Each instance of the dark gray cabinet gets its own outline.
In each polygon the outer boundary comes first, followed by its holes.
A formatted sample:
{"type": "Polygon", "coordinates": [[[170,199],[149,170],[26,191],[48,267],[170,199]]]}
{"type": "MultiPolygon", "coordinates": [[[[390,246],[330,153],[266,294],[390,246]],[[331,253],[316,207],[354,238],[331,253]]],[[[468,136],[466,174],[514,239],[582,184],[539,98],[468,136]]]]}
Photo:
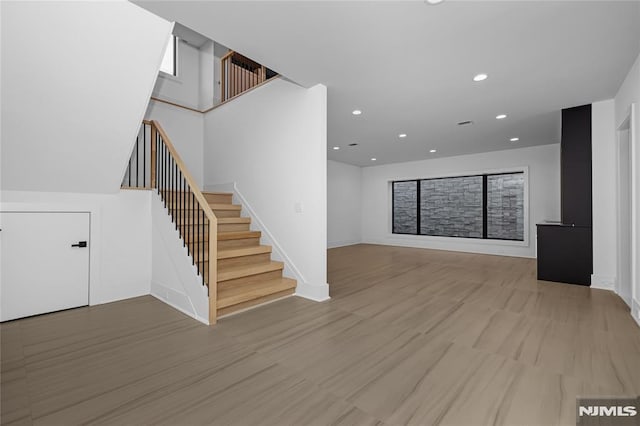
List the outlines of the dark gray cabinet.
{"type": "Polygon", "coordinates": [[[562,110],[561,166],[561,201],[562,223],[592,228],[592,157],[591,134],[592,130],[591,105],[586,105],[562,110]]]}
{"type": "Polygon", "coordinates": [[[589,286],[593,269],[592,240],[592,191],[591,104],[562,110],[561,169],[561,223],[541,223],[537,225],[537,255],[538,279],[589,286]]]}
{"type": "Polygon", "coordinates": [[[537,249],[538,279],[543,280],[582,285],[590,285],[592,269],[592,235],[591,228],[587,227],[556,224],[546,224],[542,223],[537,225],[538,244],[537,249]]]}

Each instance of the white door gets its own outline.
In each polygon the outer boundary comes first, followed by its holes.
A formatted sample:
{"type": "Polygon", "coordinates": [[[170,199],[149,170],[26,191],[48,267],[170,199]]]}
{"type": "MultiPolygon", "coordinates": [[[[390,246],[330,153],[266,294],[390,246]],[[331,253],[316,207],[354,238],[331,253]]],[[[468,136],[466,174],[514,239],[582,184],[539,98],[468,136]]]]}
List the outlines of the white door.
{"type": "Polygon", "coordinates": [[[0,212],[0,321],[4,321],[76,307],[88,305],[89,281],[89,250],[90,214],[85,212],[0,212]]]}

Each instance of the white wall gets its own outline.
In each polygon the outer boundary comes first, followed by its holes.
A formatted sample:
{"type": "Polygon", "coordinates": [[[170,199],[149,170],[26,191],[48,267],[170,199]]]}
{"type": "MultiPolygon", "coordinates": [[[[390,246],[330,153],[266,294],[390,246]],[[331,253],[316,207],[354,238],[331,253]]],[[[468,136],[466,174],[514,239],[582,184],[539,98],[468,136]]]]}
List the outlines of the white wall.
{"type": "Polygon", "coordinates": [[[331,248],[360,243],[362,239],[361,228],[361,217],[362,171],[360,167],[329,160],[327,164],[327,247],[331,248]]]}
{"type": "Polygon", "coordinates": [[[207,287],[203,285],[195,267],[174,224],[171,220],[158,194],[151,194],[152,248],[152,257],[151,294],[159,299],[203,323],[209,324],[209,307],[207,287]]]}
{"type": "Polygon", "coordinates": [[[326,196],[326,87],[320,85],[305,89],[282,79],[276,79],[267,84],[207,113],[205,117],[205,185],[213,185],[235,182],[239,190],[251,205],[265,226],[283,249],[303,278],[303,282],[298,282],[297,294],[318,300],[328,298],[328,286],[326,280],[327,212],[326,196]]]}
{"type": "Polygon", "coordinates": [[[118,191],[156,77],[171,28],[170,23],[127,1],[99,2],[2,2],[1,24],[2,146],[2,188],[8,190],[114,193],[118,191]]]}
{"type": "MultiPolygon", "coordinates": [[[[615,114],[616,118],[615,122],[616,128],[620,126],[629,113],[631,103],[640,103],[640,55],[639,55],[626,77],[614,99],[615,103],[615,114]]],[[[637,113],[636,118],[640,118],[640,112],[636,111],[637,113]]]]}
{"type": "Polygon", "coordinates": [[[145,116],[146,119],[157,120],[165,131],[186,165],[188,170],[202,189],[203,181],[203,151],[204,129],[204,117],[202,113],[191,111],[173,106],[164,103],[150,100],[145,116]]]}
{"type": "Polygon", "coordinates": [[[635,204],[635,217],[631,220],[635,222],[635,228],[633,232],[632,239],[635,251],[635,258],[631,261],[635,263],[634,286],[632,290],[632,314],[635,320],[640,324],[640,280],[638,279],[640,266],[640,233],[638,230],[638,224],[640,224],[640,210],[638,200],[640,197],[640,173],[638,173],[638,168],[640,164],[640,54],[639,55],[620,88],[614,100],[615,104],[615,131],[622,123],[629,114],[631,109],[631,105],[635,103],[635,116],[632,117],[634,130],[632,136],[632,189],[634,197],[633,204],[635,204]]]}
{"type": "Polygon", "coordinates": [[[560,220],[560,144],[548,145],[478,154],[369,167],[362,168],[362,238],[364,243],[372,243],[503,255],[527,257],[536,257],[535,239],[536,233],[535,224],[543,220],[560,220]],[[525,232],[528,236],[528,241],[524,242],[500,241],[391,234],[391,201],[390,182],[396,180],[470,174],[491,171],[521,170],[528,169],[528,213],[529,225],[525,232]]]}
{"type": "Polygon", "coordinates": [[[177,45],[177,76],[173,76],[159,71],[157,80],[153,90],[153,96],[192,108],[198,109],[200,102],[200,53],[199,49],[188,44],[183,40],[179,38],[177,45]]]}
{"type": "Polygon", "coordinates": [[[200,49],[200,87],[199,110],[205,110],[211,108],[214,104],[214,98],[215,86],[217,86],[217,80],[215,74],[220,72],[219,70],[215,70],[214,45],[214,41],[208,40],[200,49]]]}
{"type": "Polygon", "coordinates": [[[593,222],[592,226],[593,234],[593,273],[591,281],[592,286],[599,288],[613,289],[615,284],[617,271],[617,250],[616,225],[617,219],[616,208],[617,204],[616,185],[616,146],[614,121],[615,117],[615,105],[613,100],[592,103],[592,170],[593,222]]]}
{"type": "Polygon", "coordinates": [[[91,213],[90,258],[90,282],[89,303],[93,305],[149,294],[151,278],[151,243],[150,192],[132,190],[110,195],[102,194],[46,193],[14,191],[2,191],[1,211],[82,211],[91,213]]]}

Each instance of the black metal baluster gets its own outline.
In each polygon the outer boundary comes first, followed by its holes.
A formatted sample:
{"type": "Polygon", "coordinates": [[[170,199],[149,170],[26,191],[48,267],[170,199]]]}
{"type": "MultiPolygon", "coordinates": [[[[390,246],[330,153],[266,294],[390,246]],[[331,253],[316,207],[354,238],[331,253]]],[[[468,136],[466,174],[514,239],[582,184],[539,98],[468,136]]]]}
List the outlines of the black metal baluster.
{"type": "Polygon", "coordinates": [[[160,173],[161,183],[160,192],[162,200],[166,208],[166,202],[164,198],[164,186],[165,182],[164,177],[164,145],[162,140],[160,137],[159,142],[161,150],[160,163],[159,162],[160,169],[160,173]]]}
{"type": "MultiPolygon", "coordinates": [[[[202,236],[202,235],[200,231],[199,212],[196,212],[197,222],[197,228],[196,226],[197,232],[197,238],[199,238],[196,243],[195,252],[196,250],[198,262],[197,260],[198,267],[199,271],[201,267],[200,264],[200,253],[198,249],[198,243],[200,238],[201,240],[202,236]]],[[[198,203],[198,207],[199,209],[199,205],[198,203]]]]}
{"type": "Polygon", "coordinates": [[[162,173],[161,172],[162,178],[162,198],[163,202],[167,207],[166,198],[166,166],[165,168],[166,160],[166,148],[164,144],[164,142],[162,138],[160,138],[160,143],[162,150],[162,163],[161,167],[162,173]]]}
{"type": "Polygon", "coordinates": [[[143,123],[143,187],[146,187],[146,146],[147,142],[146,137],[146,124],[143,123]]]}
{"type": "Polygon", "coordinates": [[[191,251],[193,262],[194,266],[195,264],[195,249],[194,251],[196,237],[197,238],[195,230],[195,215],[194,217],[195,209],[195,204],[194,195],[192,191],[191,194],[191,202],[193,207],[191,216],[191,227],[193,228],[192,233],[193,231],[193,239],[191,247],[191,251]]]}
{"type": "Polygon", "coordinates": [[[179,210],[178,195],[177,190],[178,190],[177,186],[178,178],[178,168],[174,158],[173,164],[174,162],[174,183],[173,181],[174,187],[174,208],[176,212],[176,230],[180,231],[179,230],[179,210]]]}
{"type": "Polygon", "coordinates": [[[156,132],[156,137],[154,142],[156,147],[155,169],[155,174],[156,190],[159,196],[160,192],[160,188],[159,183],[160,178],[159,169],[159,163],[158,159],[160,155],[160,150],[158,138],[158,134],[156,132]]]}
{"type": "Polygon", "coordinates": [[[138,153],[140,150],[138,145],[139,139],[140,141],[140,136],[136,136],[136,180],[135,184],[137,188],[138,184],[138,172],[139,168],[138,163],[139,163],[138,158],[139,157],[138,153]]]}
{"type": "MultiPolygon", "coordinates": [[[[182,184],[181,185],[182,191],[181,196],[183,208],[183,221],[186,225],[187,218],[186,217],[187,213],[186,196],[186,181],[184,177],[185,176],[181,174],[181,180],[182,184]]],[[[185,242],[184,246],[186,246],[186,238],[185,236],[184,242],[185,242]]],[[[186,232],[188,228],[185,228],[185,234],[186,236],[186,232]]]]}
{"type": "Polygon", "coordinates": [[[203,258],[202,277],[203,285],[205,285],[205,261],[204,263],[205,257],[205,238],[207,231],[207,229],[205,225],[205,218],[204,211],[205,210],[201,209],[202,220],[203,226],[202,250],[203,258]]]}
{"type": "MultiPolygon", "coordinates": [[[[183,176],[183,202],[185,209],[184,213],[183,214],[185,222],[189,221],[188,220],[187,216],[188,212],[187,199],[187,189],[188,185],[186,181],[183,176]]],[[[185,242],[184,246],[186,247],[187,245],[186,240],[186,236],[185,238],[185,242]]],[[[185,235],[187,234],[188,228],[186,228],[185,231],[185,235]]]]}
{"type": "Polygon", "coordinates": [[[183,225],[182,218],[182,214],[181,193],[180,185],[181,183],[181,170],[176,166],[176,189],[177,201],[176,199],[178,210],[178,221],[179,221],[181,225],[183,225]]]}

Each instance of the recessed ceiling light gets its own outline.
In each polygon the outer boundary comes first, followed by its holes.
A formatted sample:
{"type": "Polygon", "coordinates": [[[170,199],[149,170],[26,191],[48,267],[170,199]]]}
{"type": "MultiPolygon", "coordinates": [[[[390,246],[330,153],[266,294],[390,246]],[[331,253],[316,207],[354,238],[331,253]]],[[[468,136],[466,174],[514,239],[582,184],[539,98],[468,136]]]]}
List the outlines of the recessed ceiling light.
{"type": "Polygon", "coordinates": [[[353,110],[352,113],[354,115],[361,115],[362,113],[362,111],[357,109],[355,110],[353,110]]]}
{"type": "Polygon", "coordinates": [[[496,119],[500,119],[498,120],[506,118],[508,116],[505,114],[500,114],[496,116],[496,119]]]}
{"type": "Polygon", "coordinates": [[[347,146],[354,147],[352,146],[356,146],[359,144],[357,143],[351,143],[347,146]]]}
{"type": "Polygon", "coordinates": [[[426,0],[426,4],[427,3],[431,5],[436,5],[441,3],[445,0],[426,0]]]}
{"type": "Polygon", "coordinates": [[[511,138],[510,141],[513,142],[519,141],[519,138],[517,137],[513,137],[515,138],[511,138]]]}
{"type": "Polygon", "coordinates": [[[488,78],[488,75],[484,73],[480,73],[473,77],[473,81],[478,82],[485,80],[488,78]]]}
{"type": "Polygon", "coordinates": [[[397,136],[400,138],[406,138],[407,136],[407,134],[402,133],[397,136]]]}
{"type": "Polygon", "coordinates": [[[436,149],[432,149],[428,152],[432,153],[436,153],[437,152],[436,149]]]}
{"type": "Polygon", "coordinates": [[[333,150],[338,150],[341,148],[339,146],[335,146],[334,145],[333,150]]]}
{"type": "Polygon", "coordinates": [[[378,159],[374,158],[371,158],[371,161],[375,161],[378,159]]]}

